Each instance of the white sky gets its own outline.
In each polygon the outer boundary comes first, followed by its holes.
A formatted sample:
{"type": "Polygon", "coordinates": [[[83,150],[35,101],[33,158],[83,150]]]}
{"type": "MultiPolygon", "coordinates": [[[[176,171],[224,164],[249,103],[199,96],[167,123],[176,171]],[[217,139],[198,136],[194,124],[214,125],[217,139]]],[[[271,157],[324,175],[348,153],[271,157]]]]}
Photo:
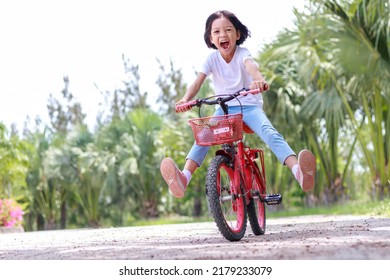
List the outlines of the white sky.
{"type": "Polygon", "coordinates": [[[37,114],[48,123],[47,103],[50,93],[59,97],[64,85],[63,75],[70,76],[70,90],[81,103],[89,125],[94,122],[101,96],[94,84],[98,85],[101,90],[111,91],[120,86],[124,75],[122,59],[122,53],[129,58],[132,65],[139,65],[141,93],[147,91],[150,97],[159,90],[155,84],[159,71],[156,57],[166,64],[172,58],[176,68],[181,68],[189,84],[194,77],[194,67],[202,62],[206,55],[210,52],[203,40],[205,21],[209,15],[217,10],[226,9],[236,14],[241,21],[248,27],[252,34],[243,45],[255,55],[263,43],[272,39],[281,29],[293,27],[293,7],[300,9],[304,6],[304,0],[194,0],[143,0],[139,1],[127,0],[94,0],[51,0],[15,0],[0,2],[0,121],[8,126],[15,122],[20,131],[28,114],[33,120],[37,114]]]}

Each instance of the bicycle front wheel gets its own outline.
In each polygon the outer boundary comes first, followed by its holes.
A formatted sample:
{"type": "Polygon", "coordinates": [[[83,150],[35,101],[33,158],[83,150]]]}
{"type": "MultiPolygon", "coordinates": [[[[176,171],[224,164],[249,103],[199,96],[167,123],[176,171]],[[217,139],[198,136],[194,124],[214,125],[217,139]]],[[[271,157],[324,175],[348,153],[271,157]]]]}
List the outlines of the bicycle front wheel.
{"type": "Polygon", "coordinates": [[[222,234],[227,240],[234,241],[238,241],[245,235],[247,219],[246,214],[246,204],[244,195],[242,195],[242,187],[240,186],[234,190],[234,171],[229,163],[229,158],[218,154],[211,162],[208,169],[206,181],[206,187],[209,205],[212,214],[217,226],[222,234]]]}

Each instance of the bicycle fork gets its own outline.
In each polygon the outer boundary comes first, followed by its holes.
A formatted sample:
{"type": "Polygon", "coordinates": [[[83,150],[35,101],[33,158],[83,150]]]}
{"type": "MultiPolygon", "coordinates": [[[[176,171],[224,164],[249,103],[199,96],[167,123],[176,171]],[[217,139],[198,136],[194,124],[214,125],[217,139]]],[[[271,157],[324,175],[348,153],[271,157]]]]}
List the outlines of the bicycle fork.
{"type": "MultiPolygon", "coordinates": [[[[245,176],[244,181],[246,185],[245,188],[247,195],[251,197],[256,200],[260,200],[268,205],[279,205],[282,201],[282,194],[266,194],[266,179],[265,174],[264,155],[262,149],[247,149],[244,151],[245,169],[245,176]],[[260,161],[261,171],[258,165],[254,162],[258,157],[260,161]],[[257,184],[258,188],[253,187],[253,184],[257,184]]],[[[246,200],[249,201],[249,199],[246,200]]]]}

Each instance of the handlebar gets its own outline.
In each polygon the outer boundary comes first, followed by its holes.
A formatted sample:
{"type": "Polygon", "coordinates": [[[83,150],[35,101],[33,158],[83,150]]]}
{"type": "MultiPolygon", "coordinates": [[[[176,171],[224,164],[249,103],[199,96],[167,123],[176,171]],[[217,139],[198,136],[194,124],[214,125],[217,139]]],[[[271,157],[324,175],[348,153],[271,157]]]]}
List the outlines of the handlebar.
{"type": "Polygon", "coordinates": [[[190,107],[190,108],[195,107],[195,106],[200,107],[204,104],[209,105],[217,105],[215,104],[223,105],[227,102],[241,95],[253,94],[257,94],[262,92],[268,90],[268,85],[266,84],[263,89],[251,89],[253,90],[243,88],[243,89],[232,94],[225,94],[212,96],[205,98],[193,100],[183,104],[181,104],[175,107],[177,113],[182,111],[181,109],[187,108],[190,107]],[[210,100],[210,99],[216,97],[215,99],[210,100]]]}

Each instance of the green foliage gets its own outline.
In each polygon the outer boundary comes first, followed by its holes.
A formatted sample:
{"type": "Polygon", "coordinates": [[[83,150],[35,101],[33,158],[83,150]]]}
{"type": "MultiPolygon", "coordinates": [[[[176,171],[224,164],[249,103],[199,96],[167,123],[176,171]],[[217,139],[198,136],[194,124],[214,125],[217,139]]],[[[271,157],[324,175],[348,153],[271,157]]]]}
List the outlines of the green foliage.
{"type": "MultiPolygon", "coordinates": [[[[363,1],[357,0],[342,4],[335,1],[312,1],[303,12],[296,12],[297,26],[295,30],[282,32],[275,41],[265,47],[259,59],[272,82],[270,93],[265,94],[267,103],[272,105],[272,109],[288,106],[292,112],[290,120],[295,120],[294,128],[302,133],[294,142],[303,143],[314,151],[319,162],[316,192],[318,198],[327,192],[334,192],[338,187],[341,174],[341,187],[345,186],[351,161],[356,157],[356,143],[360,144],[360,148],[371,173],[371,180],[377,196],[383,197],[389,194],[389,167],[388,132],[383,128],[388,127],[388,106],[386,101],[389,90],[389,79],[382,79],[389,76],[388,38],[389,14],[389,5],[384,1],[363,1]],[[349,143],[344,145],[345,149],[340,149],[340,135],[345,135],[345,131],[351,131],[349,143]],[[368,130],[372,138],[365,138],[364,134],[368,130]]],[[[277,123],[272,111],[266,109],[273,123],[277,123]]],[[[282,125],[282,131],[289,129],[282,125]]]]}
{"type": "Polygon", "coordinates": [[[64,88],[61,92],[63,102],[55,98],[51,93],[48,102],[47,107],[51,123],[54,130],[60,133],[65,133],[72,129],[72,127],[78,124],[83,124],[86,116],[82,111],[81,104],[74,99],[74,95],[69,91],[69,87],[70,81],[68,75],[63,77],[64,84],[64,88]],[[65,104],[62,103],[65,102],[65,104]]]}
{"type": "Polygon", "coordinates": [[[381,201],[374,201],[363,199],[365,200],[357,200],[348,202],[341,204],[333,205],[328,207],[320,206],[307,208],[297,207],[298,208],[291,207],[290,209],[282,211],[267,211],[268,218],[286,217],[308,215],[368,215],[380,216],[390,218],[390,200],[386,199],[381,201]]]}
{"type": "Polygon", "coordinates": [[[19,138],[17,134],[8,135],[6,127],[0,122],[0,198],[5,198],[16,197],[25,195],[26,189],[26,183],[24,179],[27,170],[30,164],[27,156],[26,155],[30,147],[27,143],[19,138]]]}
{"type": "MultiPolygon", "coordinates": [[[[390,132],[390,114],[389,5],[387,0],[352,1],[317,0],[308,1],[306,11],[296,12],[296,28],[282,31],[272,43],[264,45],[258,57],[259,66],[270,84],[270,90],[264,93],[264,110],[273,124],[296,152],[305,147],[315,152],[317,163],[316,190],[311,194],[303,193],[287,167],[283,166],[257,136],[245,135],[247,145],[264,149],[268,191],[283,193],[283,204],[277,208],[270,208],[270,216],[314,213],[373,214],[389,216],[390,132]]],[[[123,55],[124,79],[121,87],[103,93],[108,111],[99,112],[97,129],[92,133],[83,123],[85,116],[81,107],[69,90],[69,78],[64,76],[64,87],[60,100],[50,96],[47,106],[52,125],[25,131],[23,140],[0,124],[0,196],[15,196],[26,208],[25,226],[27,230],[41,229],[131,225],[141,220],[153,223],[168,215],[168,221],[192,221],[194,216],[201,218],[209,217],[204,188],[208,163],[217,148],[212,146],[204,164],[194,175],[185,197],[181,200],[173,199],[159,172],[159,166],[162,158],[169,155],[181,168],[194,139],[187,120],[199,116],[196,110],[178,115],[174,110],[174,103],[183,96],[187,88],[181,72],[170,60],[169,68],[160,64],[160,73],[156,84],[162,89],[152,107],[147,103],[148,94],[139,89],[139,68],[123,55]]],[[[196,97],[202,98],[213,93],[207,80],[196,97]]],[[[212,115],[213,107],[201,112],[202,116],[212,115]]]]}
{"type": "Polygon", "coordinates": [[[175,102],[176,102],[182,98],[186,91],[187,86],[183,80],[183,75],[180,69],[175,69],[175,67],[172,60],[170,60],[169,71],[167,71],[165,66],[161,62],[158,58],[159,67],[161,72],[156,82],[156,84],[160,87],[161,91],[158,98],[157,97],[157,101],[161,106],[160,111],[162,114],[166,113],[174,118],[176,117],[176,114],[174,106],[175,102]]]}

